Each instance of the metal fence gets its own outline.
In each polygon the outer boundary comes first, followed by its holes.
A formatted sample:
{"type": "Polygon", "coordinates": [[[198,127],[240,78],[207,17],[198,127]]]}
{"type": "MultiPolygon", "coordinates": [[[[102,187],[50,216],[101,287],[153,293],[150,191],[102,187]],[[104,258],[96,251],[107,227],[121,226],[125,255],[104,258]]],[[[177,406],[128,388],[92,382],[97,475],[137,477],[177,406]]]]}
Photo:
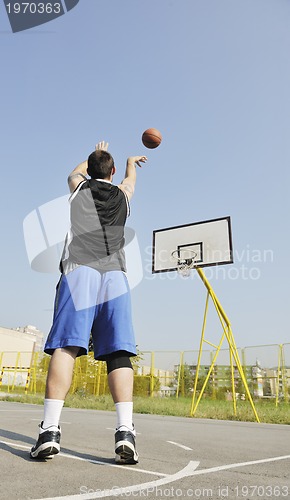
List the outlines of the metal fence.
{"type": "MultiPolygon", "coordinates": [[[[153,397],[176,397],[191,396],[195,379],[195,375],[199,350],[189,350],[187,351],[144,351],[139,353],[138,357],[133,359],[134,371],[134,394],[153,397]]],[[[246,347],[238,349],[239,355],[247,383],[253,397],[272,400],[278,404],[281,400],[289,402],[290,396],[290,343],[246,347]]],[[[0,391],[9,392],[44,393],[49,361],[50,357],[41,353],[15,352],[0,352],[0,391]]],[[[107,381],[106,363],[93,360],[92,352],[76,359],[70,392],[99,396],[109,392],[107,381]]],[[[207,384],[204,396],[210,398],[230,398],[232,386],[229,349],[221,349],[207,384]]],[[[215,349],[202,351],[200,368],[199,372],[200,384],[205,380],[215,353],[215,349]]],[[[237,397],[245,398],[244,390],[239,371],[234,369],[234,385],[237,397]]]]}

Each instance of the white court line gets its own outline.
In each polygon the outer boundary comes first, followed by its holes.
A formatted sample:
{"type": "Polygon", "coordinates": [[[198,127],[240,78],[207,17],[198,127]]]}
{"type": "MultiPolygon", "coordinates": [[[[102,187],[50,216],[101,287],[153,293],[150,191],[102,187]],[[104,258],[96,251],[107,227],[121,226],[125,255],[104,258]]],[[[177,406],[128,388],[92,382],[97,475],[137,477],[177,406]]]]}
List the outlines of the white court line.
{"type": "Polygon", "coordinates": [[[219,466],[207,469],[203,469],[193,472],[192,476],[193,475],[198,475],[207,474],[224,470],[252,465],[268,463],[277,461],[290,459],[290,455],[285,455],[287,456],[282,456],[265,459],[256,460],[247,462],[238,463],[230,464],[222,466],[219,466]]]}
{"type": "MultiPolygon", "coordinates": [[[[281,456],[257,460],[246,462],[229,464],[206,469],[196,470],[199,464],[199,462],[190,461],[185,468],[172,475],[165,475],[143,470],[142,469],[130,468],[130,471],[140,471],[146,473],[167,476],[161,479],[149,482],[111,490],[99,490],[93,493],[86,494],[68,495],[60,497],[53,497],[37,500],[63,500],[67,499],[76,500],[91,500],[112,496],[122,495],[128,496],[129,493],[145,490],[153,492],[155,488],[178,480],[188,476],[193,476],[198,475],[209,474],[225,470],[253,465],[261,464],[290,459],[290,455],[281,456]]],[[[95,463],[105,465],[122,468],[124,471],[124,466],[120,466],[103,462],[95,461],[61,453],[61,455],[66,457],[95,463]]],[[[22,448],[29,449],[29,447],[8,442],[0,441],[0,443],[22,448]]]]}
{"type": "Polygon", "coordinates": [[[126,487],[102,490],[98,490],[92,493],[84,494],[71,495],[59,497],[54,497],[43,499],[36,499],[39,500],[63,500],[67,499],[76,500],[90,500],[112,496],[124,495],[127,496],[131,493],[138,492],[138,491],[147,490],[147,492],[154,492],[155,488],[178,480],[183,478],[187,476],[191,476],[200,463],[191,461],[188,465],[181,470],[174,474],[168,476],[164,478],[158,480],[131,486],[126,487]]]}
{"type": "Polygon", "coordinates": [[[169,475],[165,478],[137,485],[120,488],[114,488],[110,490],[97,490],[93,493],[62,496],[63,497],[53,497],[42,499],[36,499],[39,500],[93,500],[98,498],[102,498],[110,496],[127,496],[131,493],[144,490],[148,493],[154,493],[157,487],[176,481],[185,477],[211,473],[234,468],[266,463],[282,460],[290,459],[290,455],[276,457],[258,460],[215,467],[207,469],[196,470],[199,464],[199,462],[190,461],[186,467],[173,475],[169,475]]]}
{"type": "Polygon", "coordinates": [[[28,446],[18,444],[13,442],[9,442],[3,441],[1,439],[0,444],[8,445],[12,447],[21,448],[30,450],[31,449],[31,445],[30,447],[28,446]]]}
{"type": "Polygon", "coordinates": [[[166,442],[177,446],[185,450],[194,451],[191,448],[181,444],[171,441],[166,441],[166,442]]]}
{"type": "MultiPolygon", "coordinates": [[[[61,452],[57,455],[59,456],[76,460],[85,461],[91,463],[117,468],[124,470],[124,465],[120,465],[112,463],[105,462],[92,459],[88,459],[83,457],[79,457],[74,455],[62,452],[61,452]]],[[[168,475],[169,474],[160,473],[155,471],[151,471],[134,467],[135,468],[130,468],[130,471],[137,472],[139,472],[151,475],[161,476],[167,477],[168,475]]],[[[18,444],[13,442],[8,442],[0,440],[0,445],[3,444],[18,448],[30,450],[32,446],[27,446],[18,444]]]]}
{"type": "MultiPolygon", "coordinates": [[[[17,409],[17,413],[24,412],[35,412],[35,411],[34,407],[33,409],[17,409]]],[[[8,412],[12,413],[14,411],[11,409],[8,410],[4,409],[0,409],[0,412],[8,412]]],[[[43,409],[41,408],[37,411],[43,411],[43,409]]]]}

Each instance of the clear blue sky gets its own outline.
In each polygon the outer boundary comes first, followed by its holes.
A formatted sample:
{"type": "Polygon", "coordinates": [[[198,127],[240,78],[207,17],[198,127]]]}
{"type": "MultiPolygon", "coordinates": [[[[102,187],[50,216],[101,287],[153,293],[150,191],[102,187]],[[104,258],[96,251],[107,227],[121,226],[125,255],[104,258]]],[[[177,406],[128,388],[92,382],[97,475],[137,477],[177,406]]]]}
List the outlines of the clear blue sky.
{"type": "Polygon", "coordinates": [[[37,207],[65,194],[67,174],[92,151],[97,140],[108,141],[117,166],[116,183],[122,181],[127,155],[148,154],[149,162],[138,173],[137,187],[128,224],[137,234],[143,261],[143,281],[132,291],[133,313],[137,340],[140,350],[166,349],[185,350],[198,348],[205,294],[202,284],[195,274],[186,281],[174,275],[151,275],[152,230],[231,215],[235,263],[217,270],[207,269],[206,273],[231,321],[236,342],[240,346],[289,342],[289,258],[290,72],[290,2],[285,0],[81,0],[75,8],[57,20],[28,31],[12,34],[3,4],[0,4],[1,98],[1,288],[0,326],[14,327],[32,324],[48,333],[51,321],[54,290],[59,274],[41,274],[30,269],[25,249],[22,226],[24,217],[37,207]],[[141,143],[141,133],[148,127],[157,127],[163,134],[163,143],[157,150],[147,151],[141,143]]]}

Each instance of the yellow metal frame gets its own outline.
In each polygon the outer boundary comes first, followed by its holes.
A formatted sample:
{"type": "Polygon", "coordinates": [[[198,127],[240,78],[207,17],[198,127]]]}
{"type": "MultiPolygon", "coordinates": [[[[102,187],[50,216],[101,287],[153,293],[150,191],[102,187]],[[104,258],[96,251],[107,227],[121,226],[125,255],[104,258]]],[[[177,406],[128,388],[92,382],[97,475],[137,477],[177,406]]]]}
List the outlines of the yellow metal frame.
{"type": "Polygon", "coordinates": [[[281,345],[279,345],[278,364],[277,369],[276,388],[276,397],[275,402],[277,408],[279,401],[279,385],[280,379],[281,367],[283,356],[283,346],[281,345]]]}
{"type": "Polygon", "coordinates": [[[3,366],[3,358],[4,352],[0,352],[0,387],[2,386],[4,373],[7,373],[8,375],[7,392],[9,393],[14,391],[15,389],[17,374],[27,372],[25,384],[25,394],[27,394],[30,383],[31,377],[31,361],[29,366],[22,366],[21,359],[21,352],[15,352],[16,358],[15,366],[3,366]],[[10,380],[10,375],[12,375],[12,383],[10,380]]]}
{"type": "Polygon", "coordinates": [[[238,370],[246,392],[247,396],[252,408],[257,422],[260,422],[246,379],[239,356],[232,331],[230,322],[215,293],[201,268],[195,268],[207,290],[207,294],[202,328],[196,372],[192,400],[190,416],[194,416],[207,384],[212,372],[224,339],[226,338],[229,346],[230,358],[232,389],[233,407],[234,415],[237,415],[236,395],[235,391],[234,368],[234,363],[238,370]],[[215,345],[207,340],[205,338],[205,334],[208,310],[209,302],[210,297],[215,308],[222,326],[223,332],[219,344],[215,345]],[[197,386],[199,373],[201,362],[202,351],[204,342],[205,343],[215,348],[215,352],[212,358],[212,362],[201,390],[197,398],[197,386]]]}
{"type": "MultiPolygon", "coordinates": [[[[178,369],[177,381],[176,398],[180,397],[179,396],[180,380],[184,381],[184,352],[181,352],[180,355],[180,361],[178,369]]],[[[181,386],[181,393],[183,397],[184,395],[184,384],[182,388],[181,386]]]]}
{"type": "Polygon", "coordinates": [[[284,350],[284,345],[280,343],[279,347],[278,364],[277,370],[276,387],[276,396],[275,403],[277,408],[280,398],[280,378],[281,380],[282,390],[285,403],[286,402],[288,402],[289,398],[288,390],[288,386],[286,374],[286,368],[284,350]]]}

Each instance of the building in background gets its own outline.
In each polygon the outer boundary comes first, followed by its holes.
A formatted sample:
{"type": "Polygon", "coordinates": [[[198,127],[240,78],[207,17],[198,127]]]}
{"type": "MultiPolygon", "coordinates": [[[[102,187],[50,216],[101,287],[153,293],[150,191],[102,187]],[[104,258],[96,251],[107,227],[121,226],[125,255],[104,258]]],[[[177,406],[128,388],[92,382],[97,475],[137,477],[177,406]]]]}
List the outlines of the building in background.
{"type": "Polygon", "coordinates": [[[13,328],[0,327],[0,352],[20,352],[31,351],[38,352],[42,350],[44,338],[44,333],[39,330],[34,326],[28,325],[29,326],[13,328]]]}
{"type": "Polygon", "coordinates": [[[10,328],[0,327],[0,385],[9,385],[12,376],[14,385],[21,385],[25,384],[32,362],[33,354],[42,351],[42,349],[44,338],[44,333],[39,330],[34,326],[28,325],[29,326],[14,328],[10,328]]]}

